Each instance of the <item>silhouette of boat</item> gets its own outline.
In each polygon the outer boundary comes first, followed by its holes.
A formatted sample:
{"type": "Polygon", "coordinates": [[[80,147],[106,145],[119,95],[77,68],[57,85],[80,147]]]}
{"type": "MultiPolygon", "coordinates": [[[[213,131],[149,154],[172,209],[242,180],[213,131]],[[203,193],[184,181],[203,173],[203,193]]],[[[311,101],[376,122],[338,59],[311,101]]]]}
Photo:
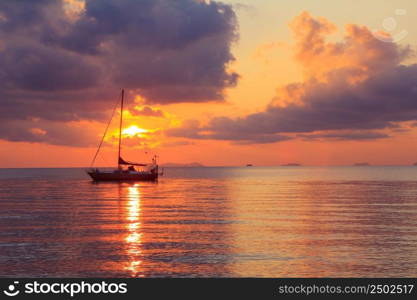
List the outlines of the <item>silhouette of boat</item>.
{"type": "Polygon", "coordinates": [[[370,166],[370,164],[366,162],[362,162],[358,163],[355,163],[354,166],[370,166]]]}
{"type": "MultiPolygon", "coordinates": [[[[95,181],[154,181],[158,179],[158,175],[163,175],[158,173],[158,166],[156,156],[153,157],[151,163],[137,163],[124,160],[121,156],[122,133],[123,115],[124,95],[124,91],[122,88],[121,95],[121,101],[120,108],[121,106],[119,131],[118,152],[118,167],[115,169],[104,169],[92,168],[87,171],[88,175],[95,181]]],[[[116,108],[116,106],[111,117],[105,131],[91,164],[93,165],[102,145],[116,108]]]]}

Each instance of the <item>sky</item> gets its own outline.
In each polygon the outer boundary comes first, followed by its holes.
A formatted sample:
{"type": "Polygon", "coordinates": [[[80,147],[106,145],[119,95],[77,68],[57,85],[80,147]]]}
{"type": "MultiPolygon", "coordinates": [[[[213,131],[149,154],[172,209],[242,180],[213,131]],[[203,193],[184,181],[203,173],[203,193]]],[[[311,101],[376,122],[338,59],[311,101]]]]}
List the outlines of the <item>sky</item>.
{"type": "Polygon", "coordinates": [[[234,0],[214,1],[192,0],[62,0],[16,1],[0,1],[0,167],[88,167],[114,109],[115,113],[95,165],[105,166],[116,165],[120,92],[122,87],[126,90],[122,151],[124,159],[135,161],[148,161],[157,154],[161,163],[187,163],[198,162],[208,166],[237,166],[249,163],[259,166],[270,166],[291,163],[307,165],[349,165],[362,162],[378,165],[409,165],[417,162],[417,68],[415,51],[417,42],[417,2],[409,0],[387,1],[326,0],[318,1],[234,0]]]}

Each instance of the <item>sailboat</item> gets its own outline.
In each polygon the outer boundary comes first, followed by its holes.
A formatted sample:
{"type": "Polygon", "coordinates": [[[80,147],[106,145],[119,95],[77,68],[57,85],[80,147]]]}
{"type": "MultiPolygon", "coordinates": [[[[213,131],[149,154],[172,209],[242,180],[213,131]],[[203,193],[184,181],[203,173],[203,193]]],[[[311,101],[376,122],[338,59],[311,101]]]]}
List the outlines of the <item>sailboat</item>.
{"type": "MultiPolygon", "coordinates": [[[[137,163],[124,160],[121,156],[122,134],[123,115],[124,95],[124,90],[122,89],[121,93],[120,114],[119,135],[117,169],[104,169],[92,168],[87,171],[88,175],[95,181],[156,181],[158,178],[158,166],[156,156],[153,157],[151,163],[137,163]]],[[[93,165],[101,147],[114,114],[115,108],[113,114],[108,124],[94,157],[91,165],[93,165]]]]}

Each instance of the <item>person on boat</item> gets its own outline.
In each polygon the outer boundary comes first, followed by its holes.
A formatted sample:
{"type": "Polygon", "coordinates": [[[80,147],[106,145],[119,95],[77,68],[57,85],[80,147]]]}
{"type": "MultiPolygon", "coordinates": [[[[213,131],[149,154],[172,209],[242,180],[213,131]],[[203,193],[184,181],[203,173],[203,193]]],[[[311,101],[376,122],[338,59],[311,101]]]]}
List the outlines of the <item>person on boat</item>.
{"type": "Polygon", "coordinates": [[[129,171],[136,171],[133,165],[130,165],[128,168],[129,171]]]}

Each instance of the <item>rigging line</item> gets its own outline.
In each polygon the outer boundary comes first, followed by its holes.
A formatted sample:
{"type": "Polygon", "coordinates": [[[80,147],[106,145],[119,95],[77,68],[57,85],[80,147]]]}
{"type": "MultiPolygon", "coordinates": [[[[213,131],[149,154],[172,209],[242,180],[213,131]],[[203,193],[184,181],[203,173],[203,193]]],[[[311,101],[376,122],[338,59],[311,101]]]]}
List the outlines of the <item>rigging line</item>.
{"type": "Polygon", "coordinates": [[[111,122],[114,116],[114,115],[119,103],[119,99],[117,99],[116,103],[112,112],[111,118],[110,119],[108,123],[104,133],[100,142],[98,148],[90,165],[90,167],[92,167],[96,159],[101,147],[108,130],[111,122]]]}

